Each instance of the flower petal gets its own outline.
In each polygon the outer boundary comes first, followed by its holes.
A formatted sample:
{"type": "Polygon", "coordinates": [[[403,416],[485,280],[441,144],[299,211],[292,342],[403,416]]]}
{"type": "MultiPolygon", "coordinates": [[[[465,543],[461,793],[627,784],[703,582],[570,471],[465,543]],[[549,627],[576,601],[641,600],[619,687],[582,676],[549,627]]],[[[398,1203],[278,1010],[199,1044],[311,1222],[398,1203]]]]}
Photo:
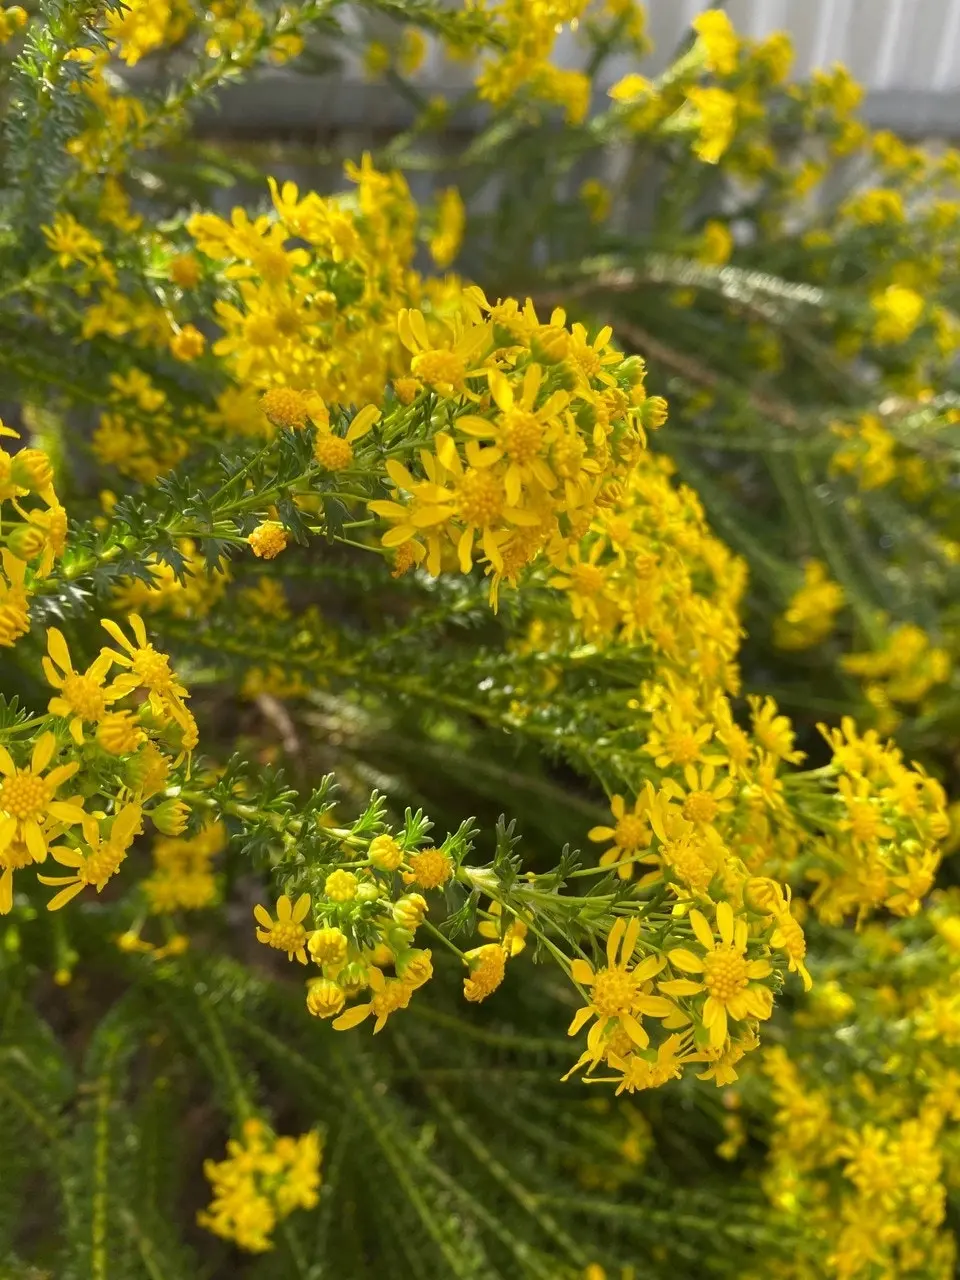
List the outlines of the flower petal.
{"type": "Polygon", "coordinates": [[[704,967],[702,959],[686,948],[678,948],[668,952],[668,958],[672,966],[685,972],[696,973],[702,972],[704,967]]]}

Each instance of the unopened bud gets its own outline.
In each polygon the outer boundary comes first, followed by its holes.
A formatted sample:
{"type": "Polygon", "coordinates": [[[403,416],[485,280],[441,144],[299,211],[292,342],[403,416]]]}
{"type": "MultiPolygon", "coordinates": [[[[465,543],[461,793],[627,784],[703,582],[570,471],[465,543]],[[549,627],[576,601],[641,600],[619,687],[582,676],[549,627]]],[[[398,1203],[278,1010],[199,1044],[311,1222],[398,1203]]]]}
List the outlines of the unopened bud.
{"type": "Polygon", "coordinates": [[[39,492],[49,487],[53,480],[53,467],[47,454],[40,450],[28,448],[20,451],[13,458],[10,475],[14,483],[33,492],[39,492]]]}
{"type": "Polygon", "coordinates": [[[178,836],[185,830],[190,814],[190,808],[182,799],[170,797],[148,813],[154,825],[162,834],[173,837],[178,836]]]}

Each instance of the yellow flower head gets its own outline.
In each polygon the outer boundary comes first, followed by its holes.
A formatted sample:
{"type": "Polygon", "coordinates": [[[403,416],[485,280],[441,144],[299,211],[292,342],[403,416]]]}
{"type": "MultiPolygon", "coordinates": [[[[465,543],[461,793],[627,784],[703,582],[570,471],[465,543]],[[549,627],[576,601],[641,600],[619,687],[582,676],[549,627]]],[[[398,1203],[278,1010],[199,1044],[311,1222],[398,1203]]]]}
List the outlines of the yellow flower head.
{"type": "Polygon", "coordinates": [[[674,948],[667,955],[671,967],[682,972],[704,975],[699,981],[684,978],[663,980],[658,983],[659,990],[672,997],[689,997],[706,993],[701,1012],[702,1021],[709,1034],[709,1044],[716,1050],[722,1050],[728,1036],[728,1017],[738,1021],[747,1018],[767,1019],[772,1012],[772,996],[768,987],[759,985],[758,980],[772,974],[772,966],[767,959],[747,959],[748,926],[744,919],[735,919],[730,904],[723,902],[716,905],[717,939],[702,912],[695,908],[690,910],[689,919],[696,939],[703,951],[699,955],[686,948],[674,948]]]}
{"type": "Polygon", "coordinates": [[[306,947],[309,935],[302,923],[310,908],[310,894],[304,893],[292,905],[288,896],[284,895],[277,900],[277,918],[273,919],[264,907],[258,904],[254,909],[254,915],[260,927],[256,932],[258,941],[273,948],[287,952],[289,960],[297,959],[302,965],[307,963],[306,947]]]}
{"type": "Polygon", "coordinates": [[[731,75],[736,69],[739,40],[727,14],[721,9],[708,9],[697,16],[691,24],[698,35],[704,54],[707,68],[721,75],[731,75]]]}

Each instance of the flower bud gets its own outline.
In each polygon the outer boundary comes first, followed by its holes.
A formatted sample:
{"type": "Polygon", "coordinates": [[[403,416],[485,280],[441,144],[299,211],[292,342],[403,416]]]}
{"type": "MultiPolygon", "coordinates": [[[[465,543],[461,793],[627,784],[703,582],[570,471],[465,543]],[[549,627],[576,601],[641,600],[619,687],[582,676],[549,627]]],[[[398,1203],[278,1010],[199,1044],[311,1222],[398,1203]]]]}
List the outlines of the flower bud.
{"type": "Polygon", "coordinates": [[[29,448],[20,451],[13,458],[10,473],[12,482],[33,492],[39,492],[48,488],[53,482],[53,467],[47,454],[40,450],[29,448]]]}
{"type": "Polygon", "coordinates": [[[348,941],[343,931],[335,927],[326,927],[314,931],[310,937],[308,947],[311,956],[318,965],[331,965],[342,964],[347,955],[348,941]]]}
{"type": "Polygon", "coordinates": [[[21,524],[14,527],[7,538],[7,545],[11,553],[18,559],[26,562],[32,560],[42,552],[46,544],[46,537],[43,530],[32,524],[21,524]]]}
{"type": "Polygon", "coordinates": [[[118,756],[133,753],[144,740],[144,734],[132,712],[125,710],[107,713],[97,727],[96,738],[98,745],[110,754],[118,756]]]}
{"type": "Polygon", "coordinates": [[[397,976],[409,987],[418,988],[426,983],[433,976],[432,953],[425,949],[411,949],[397,956],[395,968],[397,976]]]}
{"type": "Polygon", "coordinates": [[[393,916],[395,921],[403,927],[413,931],[419,926],[427,912],[428,905],[424,897],[419,892],[403,895],[393,906],[393,916]]]}
{"type": "Polygon", "coordinates": [[[183,799],[171,797],[164,801],[149,813],[154,825],[162,834],[173,837],[179,835],[185,830],[190,813],[190,808],[183,799]]]}
{"type": "Polygon", "coordinates": [[[331,1018],[337,1015],[342,1009],[345,1003],[345,993],[339,984],[330,979],[325,978],[312,981],[309,985],[306,1000],[306,1005],[309,1013],[315,1017],[324,1018],[331,1018]]]}
{"type": "Polygon", "coordinates": [[[385,833],[375,837],[370,843],[368,850],[368,855],[372,864],[379,869],[389,872],[396,871],[401,864],[403,855],[401,848],[393,836],[385,833]]]}

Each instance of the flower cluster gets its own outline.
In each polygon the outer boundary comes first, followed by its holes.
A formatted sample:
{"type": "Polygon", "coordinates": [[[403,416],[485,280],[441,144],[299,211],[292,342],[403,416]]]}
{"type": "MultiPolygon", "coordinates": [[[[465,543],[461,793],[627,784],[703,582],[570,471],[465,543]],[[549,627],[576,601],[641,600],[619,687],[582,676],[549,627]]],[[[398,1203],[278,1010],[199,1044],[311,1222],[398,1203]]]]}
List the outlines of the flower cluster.
{"type": "Polygon", "coordinates": [[[64,635],[56,628],[48,628],[43,670],[54,691],[31,748],[17,740],[29,722],[11,727],[10,746],[0,746],[0,914],[8,914],[14,905],[14,872],[52,859],[69,870],[67,875],[38,875],[38,880],[59,890],[46,905],[56,911],[89,886],[100,892],[119,869],[146,816],[158,831],[175,834],[182,830],[190,809],[177,796],[176,774],[197,744],[197,728],[184,700],[188,695],[170,666],[169,658],[149,643],[142,620],[134,614],[129,618],[132,640],[111,618],[101,621],[117,648],[106,646],[85,670],[76,670],[64,635]],[[61,790],[71,781],[70,794],[61,790]]]}
{"type": "Polygon", "coordinates": [[[492,599],[502,579],[514,584],[523,570],[543,553],[557,557],[585,533],[606,489],[628,474],[645,444],[644,421],[656,426],[660,415],[643,390],[643,363],[625,359],[612,345],[608,327],[591,337],[581,324],[568,326],[565,313],[558,309],[543,323],[529,301],[523,306],[511,298],[492,305],[478,288],[465,289],[458,312],[429,321],[422,311],[403,311],[399,319],[400,335],[410,355],[410,381],[402,390],[416,408],[422,398],[438,397],[446,412],[432,415],[439,428],[408,466],[391,458],[384,467],[395,492],[390,500],[370,502],[370,509],[392,526],[382,539],[408,562],[424,562],[430,573],[438,574],[454,552],[461,572],[468,573],[478,553],[492,577],[492,599]]]}
{"type": "Polygon", "coordinates": [[[221,1161],[205,1160],[204,1173],[212,1188],[213,1198],[208,1208],[198,1214],[198,1225],[250,1252],[259,1253],[272,1249],[272,1233],[278,1224],[298,1208],[312,1208],[317,1202],[321,1179],[320,1168],[321,1148],[318,1134],[312,1131],[298,1137],[276,1136],[262,1120],[251,1118],[243,1122],[241,1138],[228,1140],[226,1158],[221,1161]]]}
{"type": "Polygon", "coordinates": [[[212,868],[212,860],[226,848],[227,834],[222,822],[208,822],[194,837],[160,837],[152,844],[153,872],[140,883],[152,913],[163,914],[179,910],[197,910],[213,906],[219,899],[217,880],[212,868]]]}
{"type": "MultiPolygon", "coordinates": [[[[22,448],[12,454],[0,447],[0,514],[4,529],[4,545],[0,551],[0,647],[10,647],[30,629],[29,600],[38,582],[50,574],[55,561],[64,551],[67,533],[67,516],[53,489],[53,469],[48,455],[37,448],[22,448]]],[[[0,423],[0,437],[19,439],[19,434],[0,423]]]]}

